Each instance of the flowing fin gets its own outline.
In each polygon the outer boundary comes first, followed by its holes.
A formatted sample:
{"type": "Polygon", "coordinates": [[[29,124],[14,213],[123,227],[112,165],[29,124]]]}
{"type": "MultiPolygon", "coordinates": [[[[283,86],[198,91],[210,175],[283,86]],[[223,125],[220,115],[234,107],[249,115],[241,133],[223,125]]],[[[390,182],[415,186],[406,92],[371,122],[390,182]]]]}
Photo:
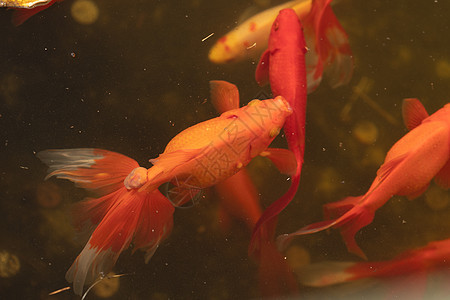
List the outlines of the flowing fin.
{"type": "Polygon", "coordinates": [[[380,183],[385,180],[390,173],[411,153],[407,152],[403,154],[384,163],[377,171],[378,182],[380,183]]]}
{"type": "Polygon", "coordinates": [[[268,148],[259,155],[269,158],[272,162],[282,174],[294,175],[297,169],[297,161],[295,156],[293,152],[287,149],[277,148],[268,148]]]}
{"type": "Polygon", "coordinates": [[[18,26],[22,24],[31,17],[36,14],[46,9],[58,1],[63,1],[61,0],[53,0],[47,4],[35,7],[36,8],[29,9],[21,8],[15,9],[15,10],[12,17],[12,22],[14,26],[18,26]]]}
{"type": "Polygon", "coordinates": [[[78,186],[96,192],[101,195],[110,193],[122,187],[124,180],[133,169],[139,167],[138,163],[134,160],[121,154],[101,149],[87,148],[76,148],[74,149],[48,150],[39,152],[37,156],[40,160],[49,166],[48,174],[46,179],[55,176],[62,179],[67,179],[75,183],[78,186]]]}
{"type": "Polygon", "coordinates": [[[255,72],[255,78],[257,82],[260,86],[263,86],[269,83],[269,69],[270,55],[270,51],[267,49],[261,56],[255,72]]]}
{"type": "Polygon", "coordinates": [[[405,126],[410,130],[414,129],[421,124],[423,120],[427,118],[429,115],[424,107],[421,102],[417,99],[413,98],[403,99],[402,109],[402,113],[405,126]]]}
{"type": "Polygon", "coordinates": [[[313,0],[311,10],[303,22],[306,34],[306,36],[314,36],[315,40],[308,44],[311,50],[306,57],[307,62],[308,84],[308,93],[312,92],[319,85],[323,72],[326,72],[330,85],[334,88],[349,82],[353,72],[353,59],[347,35],[334,14],[330,6],[331,0],[313,0]]]}
{"type": "Polygon", "coordinates": [[[450,159],[444,166],[437,174],[435,177],[435,182],[440,186],[445,189],[449,189],[450,187],[450,159]]]}
{"type": "Polygon", "coordinates": [[[371,223],[374,217],[374,212],[365,207],[360,204],[365,196],[361,196],[359,197],[352,197],[346,198],[329,206],[324,208],[328,215],[338,215],[345,211],[346,211],[342,216],[337,219],[319,222],[306,226],[293,233],[279,236],[277,242],[281,249],[285,249],[294,236],[304,235],[314,233],[328,229],[332,227],[339,228],[342,236],[349,252],[355,254],[366,260],[366,256],[356,243],[354,236],[360,229],[371,223]]]}
{"type": "MultiPolygon", "coordinates": [[[[174,208],[166,198],[157,190],[150,193],[133,190],[130,191],[123,187],[117,191],[103,197],[103,201],[111,203],[103,218],[86,245],[66,274],[66,279],[74,284],[74,290],[76,294],[81,295],[85,284],[92,282],[100,276],[109,273],[117,260],[121,252],[128,248],[134,237],[136,245],[136,249],[141,248],[147,252],[146,261],[151,257],[161,240],[169,234],[173,224],[172,216],[174,208]]],[[[85,214],[90,212],[79,210],[85,214]]]]}
{"type": "Polygon", "coordinates": [[[233,84],[226,81],[216,80],[210,82],[210,87],[211,101],[216,110],[220,113],[239,108],[239,92],[237,87],[233,84]]]}

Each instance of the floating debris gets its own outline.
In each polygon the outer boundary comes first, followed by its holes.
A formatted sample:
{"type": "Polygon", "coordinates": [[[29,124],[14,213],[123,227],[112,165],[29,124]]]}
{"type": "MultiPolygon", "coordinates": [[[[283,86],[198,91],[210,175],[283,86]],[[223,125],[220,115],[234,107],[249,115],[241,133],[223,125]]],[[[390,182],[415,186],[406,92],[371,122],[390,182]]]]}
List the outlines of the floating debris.
{"type": "Polygon", "coordinates": [[[97,297],[104,298],[108,298],[116,294],[119,289],[120,285],[120,281],[119,277],[123,275],[117,275],[111,272],[105,278],[100,281],[94,286],[93,287],[93,292],[97,297]]]}

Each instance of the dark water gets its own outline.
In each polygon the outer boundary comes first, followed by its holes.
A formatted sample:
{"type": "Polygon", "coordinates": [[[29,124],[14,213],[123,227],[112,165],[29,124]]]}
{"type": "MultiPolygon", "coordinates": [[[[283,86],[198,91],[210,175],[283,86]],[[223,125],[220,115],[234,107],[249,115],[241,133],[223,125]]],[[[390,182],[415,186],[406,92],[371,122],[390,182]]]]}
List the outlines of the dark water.
{"type": "MultiPolygon", "coordinates": [[[[208,100],[208,80],[223,79],[234,83],[240,88],[242,105],[262,92],[253,79],[254,61],[219,67],[208,62],[207,54],[214,41],[233,27],[236,20],[254,2],[237,0],[141,1],[96,0],[100,18],[91,25],[78,24],[72,17],[70,10],[74,1],[66,0],[55,5],[16,28],[10,24],[11,11],[0,10],[0,177],[0,251],[8,256],[11,264],[21,266],[17,274],[0,277],[0,299],[77,299],[70,290],[51,297],[48,293],[66,286],[64,274],[83,247],[73,241],[73,232],[66,216],[71,203],[82,200],[87,194],[66,181],[54,180],[44,183],[46,168],[35,156],[36,151],[52,148],[94,147],[119,152],[134,158],[143,166],[149,167],[148,159],[157,156],[174,135],[187,127],[217,115],[208,100]],[[212,32],[216,34],[205,42],[200,40],[212,32]]],[[[351,195],[362,195],[370,185],[389,148],[406,132],[401,120],[401,101],[406,97],[420,98],[429,112],[434,112],[448,102],[448,85],[450,81],[450,22],[448,18],[450,3],[442,0],[402,1],[358,1],[342,0],[333,8],[349,35],[355,61],[354,79],[346,86],[333,90],[324,82],[308,99],[306,155],[300,190],[293,202],[281,216],[278,231],[284,234],[321,219],[321,205],[351,195]],[[355,137],[355,127],[362,122],[379,133],[375,141],[362,142],[355,137]]],[[[111,299],[245,299],[259,296],[255,265],[247,256],[249,233],[243,224],[236,223],[228,233],[223,233],[217,222],[217,199],[213,193],[206,191],[206,200],[194,208],[175,211],[173,234],[158,250],[148,265],[144,265],[142,253],[123,252],[114,270],[117,274],[134,273],[120,278],[120,288],[111,299]]],[[[436,196],[423,196],[413,201],[396,196],[377,212],[374,222],[360,231],[355,238],[371,260],[388,259],[407,249],[422,246],[430,241],[450,237],[448,192],[436,196]]],[[[346,249],[337,231],[297,239],[293,244],[307,251],[312,261],[333,260],[356,260],[346,249]]],[[[286,177],[280,174],[264,160],[257,160],[250,167],[265,206],[271,203],[288,188],[286,177]]],[[[87,298],[96,299],[97,295],[92,291],[87,298]]],[[[304,288],[305,293],[318,291],[304,288]]],[[[272,1],[272,6],[282,1],[272,1]]]]}

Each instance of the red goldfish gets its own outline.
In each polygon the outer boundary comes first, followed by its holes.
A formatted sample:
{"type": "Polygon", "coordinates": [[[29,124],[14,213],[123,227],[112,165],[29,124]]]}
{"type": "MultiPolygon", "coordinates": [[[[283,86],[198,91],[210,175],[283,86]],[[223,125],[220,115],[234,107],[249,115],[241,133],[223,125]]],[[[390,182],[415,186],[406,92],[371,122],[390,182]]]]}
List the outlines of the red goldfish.
{"type": "Polygon", "coordinates": [[[347,35],[329,6],[331,0],[297,0],[290,1],[257,14],[240,25],[218,40],[209,53],[209,59],[215,63],[226,63],[252,57],[258,57],[262,51],[267,48],[270,29],[279,11],[286,8],[292,8],[303,23],[308,47],[310,51],[306,54],[306,60],[308,79],[308,91],[312,91],[319,85],[324,68],[329,73],[332,87],[347,83],[352,76],[353,63],[347,35]]]}
{"type": "Polygon", "coordinates": [[[162,184],[169,181],[175,184],[180,195],[175,204],[180,205],[190,200],[192,189],[199,189],[214,185],[239,171],[254,157],[263,152],[278,134],[286,119],[293,111],[283,97],[261,101],[255,99],[246,106],[228,111],[217,117],[193,126],[176,135],[167,145],[164,152],[158,158],[150,160],[154,165],[148,170],[138,165],[133,159],[113,152],[97,149],[82,149],[48,150],[38,153],[38,157],[50,167],[47,178],[53,176],[73,181],[80,187],[97,192],[102,197],[95,199],[89,199],[78,204],[74,211],[74,219],[78,229],[93,232],[88,242],[67,273],[65,278],[74,284],[74,292],[81,295],[84,285],[109,272],[113,267],[121,252],[134,242],[135,248],[146,251],[145,260],[149,260],[162,240],[168,236],[172,227],[173,204],[159,192],[158,187],[162,184]]]}
{"type": "Polygon", "coordinates": [[[305,60],[304,55],[306,51],[306,47],[303,35],[302,26],[295,12],[291,9],[285,9],[281,11],[273,24],[269,40],[269,48],[262,56],[256,72],[256,77],[268,77],[270,81],[272,91],[274,95],[283,95],[289,102],[293,109],[293,113],[286,121],[284,128],[289,148],[294,154],[297,162],[297,166],[291,182],[291,186],[288,192],[266,209],[255,227],[251,244],[250,245],[250,253],[256,254],[260,246],[261,239],[265,240],[272,239],[275,228],[276,221],[274,218],[287,206],[294,196],[297,190],[299,184],[305,145],[304,141],[305,135],[305,119],[307,92],[306,91],[306,77],[305,60]]]}
{"type": "Polygon", "coordinates": [[[367,278],[389,278],[402,275],[408,276],[415,273],[420,276],[422,272],[425,273],[434,269],[442,268],[450,264],[450,239],[432,242],[421,248],[407,251],[388,261],[366,262],[334,262],[328,261],[309,265],[300,270],[300,282],[305,285],[319,287],[367,278]]]}
{"type": "Polygon", "coordinates": [[[377,172],[377,176],[366,194],[358,197],[349,197],[337,202],[324,205],[325,218],[330,220],[320,222],[306,226],[293,233],[283,235],[278,238],[279,245],[283,248],[293,237],[325,230],[332,227],[339,228],[349,252],[353,253],[361,257],[366,258],[363,252],[356,243],[354,236],[361,228],[371,223],[374,217],[375,211],[383,205],[394,195],[406,196],[411,199],[420,196],[427,188],[433,177],[439,185],[445,188],[450,188],[450,103],[430,116],[418,99],[406,99],[403,103],[403,113],[405,124],[411,131],[398,141],[388,152],[384,163],[377,172]]]}
{"type": "Polygon", "coordinates": [[[0,7],[8,7],[13,8],[17,11],[14,12],[12,21],[15,26],[19,26],[32,16],[46,9],[55,3],[63,0],[4,0],[0,2],[0,7]]]}

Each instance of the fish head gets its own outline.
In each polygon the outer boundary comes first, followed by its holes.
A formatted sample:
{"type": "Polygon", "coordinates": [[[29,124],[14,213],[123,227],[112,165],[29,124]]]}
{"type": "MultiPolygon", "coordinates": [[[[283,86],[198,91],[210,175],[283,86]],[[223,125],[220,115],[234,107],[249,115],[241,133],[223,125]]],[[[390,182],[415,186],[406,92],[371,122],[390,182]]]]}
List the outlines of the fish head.
{"type": "MultiPolygon", "coordinates": [[[[269,49],[272,50],[280,45],[289,45],[295,43],[303,43],[300,39],[304,38],[302,33],[303,28],[301,23],[296,13],[293,9],[289,8],[281,10],[272,25],[269,42],[269,49]]],[[[306,53],[306,48],[304,49],[304,53],[306,53]]]]}
{"type": "Polygon", "coordinates": [[[243,137],[250,142],[250,155],[252,158],[258,155],[268,147],[273,140],[280,132],[284,124],[286,119],[292,112],[292,108],[283,96],[278,96],[273,99],[261,100],[256,99],[251,101],[248,105],[239,109],[230,111],[224,114],[225,116],[234,118],[242,124],[240,127],[243,128],[242,133],[247,136],[243,137]]]}

